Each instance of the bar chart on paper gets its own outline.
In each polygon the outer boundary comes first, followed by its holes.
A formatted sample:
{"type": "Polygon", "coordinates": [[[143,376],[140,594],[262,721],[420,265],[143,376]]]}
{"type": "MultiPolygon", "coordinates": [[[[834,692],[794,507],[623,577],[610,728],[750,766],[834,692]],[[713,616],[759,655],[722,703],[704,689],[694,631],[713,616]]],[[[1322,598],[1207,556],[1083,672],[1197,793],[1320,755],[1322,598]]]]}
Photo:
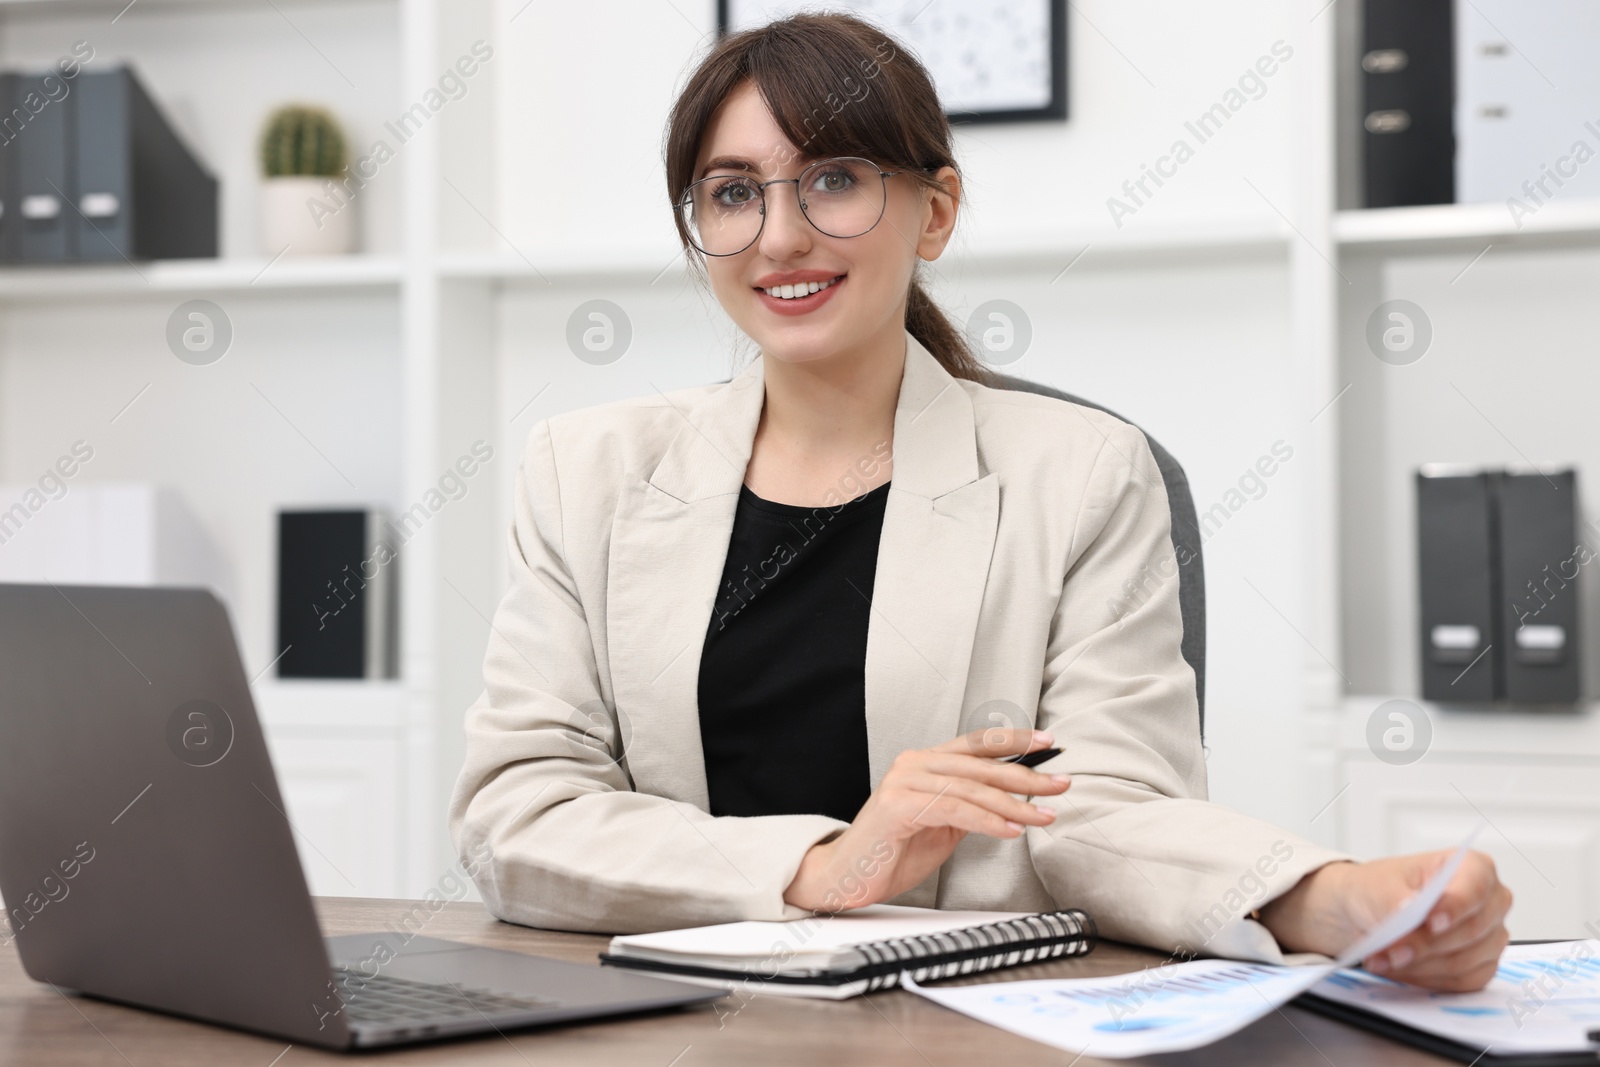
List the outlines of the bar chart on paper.
{"type": "Polygon", "coordinates": [[[1592,1047],[1585,1036],[1600,1024],[1600,939],[1507,947],[1495,976],[1485,988],[1473,993],[1438,993],[1390,981],[1363,971],[1340,970],[1310,990],[1315,997],[1372,1012],[1399,1023],[1496,1053],[1563,1053],[1592,1047]]]}
{"type": "Polygon", "coordinates": [[[1230,1035],[1309,989],[1330,972],[1327,967],[1291,967],[1212,959],[1171,964],[1125,975],[1100,978],[1026,981],[951,988],[924,987],[901,980],[910,990],[1008,1031],[1066,1050],[1107,1058],[1126,1058],[1198,1048],[1230,1035]]]}

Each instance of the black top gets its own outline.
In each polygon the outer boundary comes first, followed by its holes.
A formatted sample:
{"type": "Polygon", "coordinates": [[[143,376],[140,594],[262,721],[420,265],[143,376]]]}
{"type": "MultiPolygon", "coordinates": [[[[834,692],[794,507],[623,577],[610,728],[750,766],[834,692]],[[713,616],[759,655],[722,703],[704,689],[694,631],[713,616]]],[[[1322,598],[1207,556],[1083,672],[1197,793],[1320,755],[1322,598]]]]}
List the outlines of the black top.
{"type": "Polygon", "coordinates": [[[871,793],[864,700],[866,641],[879,542],[889,483],[884,484],[838,506],[796,506],[767,501],[742,485],[721,585],[708,627],[698,682],[699,715],[711,815],[822,814],[850,822],[871,793]]]}

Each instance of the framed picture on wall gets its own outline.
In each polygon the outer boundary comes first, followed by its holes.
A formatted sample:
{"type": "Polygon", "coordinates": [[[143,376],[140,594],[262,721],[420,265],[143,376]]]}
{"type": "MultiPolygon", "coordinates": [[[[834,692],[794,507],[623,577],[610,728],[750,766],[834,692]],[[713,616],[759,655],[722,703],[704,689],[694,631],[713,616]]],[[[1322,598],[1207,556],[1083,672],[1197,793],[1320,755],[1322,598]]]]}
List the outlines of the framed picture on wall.
{"type": "Polygon", "coordinates": [[[718,0],[719,33],[723,34],[756,27],[791,14],[843,10],[879,25],[913,50],[931,74],[949,120],[955,124],[1067,119],[1067,61],[1066,0],[718,0]]]}

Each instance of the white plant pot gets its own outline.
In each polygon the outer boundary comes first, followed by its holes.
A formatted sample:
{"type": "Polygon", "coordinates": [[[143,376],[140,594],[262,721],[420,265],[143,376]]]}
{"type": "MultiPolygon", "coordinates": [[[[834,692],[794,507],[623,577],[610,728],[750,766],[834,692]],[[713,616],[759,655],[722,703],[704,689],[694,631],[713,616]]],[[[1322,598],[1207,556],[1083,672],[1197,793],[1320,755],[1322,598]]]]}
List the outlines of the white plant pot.
{"type": "Polygon", "coordinates": [[[272,257],[284,252],[288,255],[333,255],[350,253],[354,246],[356,202],[348,198],[339,184],[334,182],[333,192],[327,188],[332,179],[314,176],[280,176],[263,178],[259,199],[259,233],[263,254],[272,257]]]}

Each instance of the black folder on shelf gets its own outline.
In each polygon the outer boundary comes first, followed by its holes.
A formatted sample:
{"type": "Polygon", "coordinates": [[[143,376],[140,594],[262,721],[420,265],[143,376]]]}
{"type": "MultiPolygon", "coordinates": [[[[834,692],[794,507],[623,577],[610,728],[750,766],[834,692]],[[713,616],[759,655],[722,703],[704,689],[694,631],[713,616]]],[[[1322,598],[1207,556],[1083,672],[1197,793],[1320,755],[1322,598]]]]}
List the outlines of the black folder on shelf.
{"type": "Polygon", "coordinates": [[[1507,472],[1500,477],[1498,518],[1503,635],[1499,648],[1499,663],[1506,699],[1521,703],[1573,703],[1580,699],[1578,638],[1580,559],[1577,549],[1576,473],[1571,469],[1544,472],[1507,472]]]}
{"type": "Polygon", "coordinates": [[[1365,206],[1371,208],[1453,202],[1455,197],[1454,158],[1454,83],[1453,0],[1366,0],[1363,9],[1363,48],[1361,58],[1365,206]]]}
{"type": "Polygon", "coordinates": [[[88,262],[207,257],[218,255],[218,183],[168,124],[130,67],[80,73],[74,91],[73,153],[75,164],[74,205],[68,220],[74,259],[88,262]]]}
{"type": "Polygon", "coordinates": [[[218,253],[218,182],[179,139],[128,65],[75,75],[16,73],[0,77],[0,263],[116,262],[170,258],[215,257],[218,253]]]}
{"type": "Polygon", "coordinates": [[[396,676],[396,561],[387,546],[384,517],[380,512],[364,510],[281,511],[278,518],[278,647],[283,650],[276,666],[280,678],[388,678],[396,676]]]}
{"type": "Polygon", "coordinates": [[[14,118],[8,119],[5,108],[15,97],[16,74],[0,71],[0,264],[17,259],[16,245],[19,237],[20,217],[16,195],[18,177],[16,169],[19,154],[11,146],[20,127],[14,118]]]}
{"type": "Polygon", "coordinates": [[[1417,525],[1422,693],[1424,700],[1449,703],[1488,703],[1501,697],[1500,658],[1491,651],[1503,643],[1496,629],[1500,621],[1495,584],[1497,558],[1494,472],[1442,465],[1425,465],[1416,474],[1417,525]]]}
{"type": "Polygon", "coordinates": [[[0,120],[9,139],[0,150],[10,156],[16,183],[14,195],[18,225],[13,248],[19,262],[50,263],[71,260],[68,198],[71,190],[71,84],[52,74],[19,74],[9,82],[10,95],[4,102],[0,120]]]}

